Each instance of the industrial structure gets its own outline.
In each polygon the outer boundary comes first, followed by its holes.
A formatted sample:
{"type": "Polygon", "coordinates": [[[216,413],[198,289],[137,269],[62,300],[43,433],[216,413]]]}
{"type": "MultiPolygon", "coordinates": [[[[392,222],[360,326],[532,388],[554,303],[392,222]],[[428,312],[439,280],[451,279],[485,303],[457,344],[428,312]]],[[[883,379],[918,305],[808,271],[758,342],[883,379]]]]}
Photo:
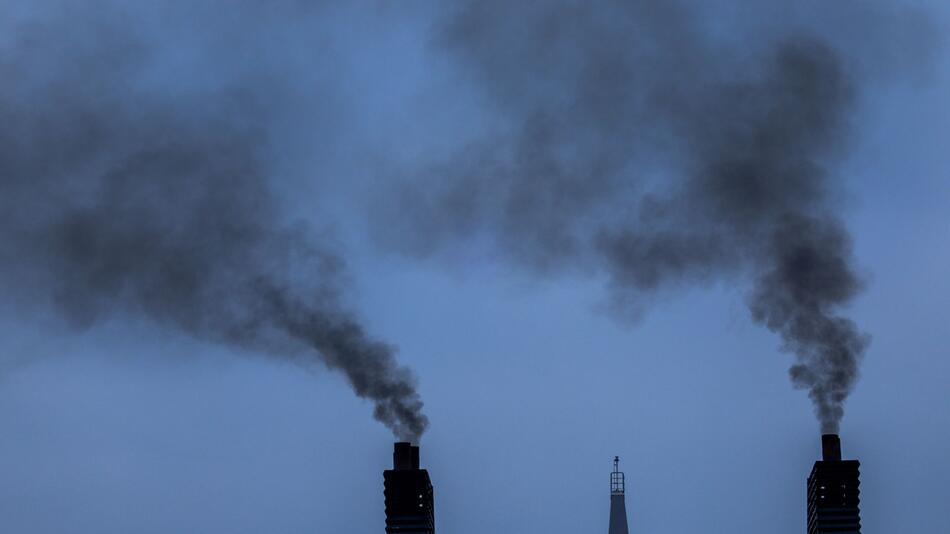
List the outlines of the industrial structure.
{"type": "Polygon", "coordinates": [[[860,534],[861,529],[859,503],[859,460],[842,460],[840,438],[835,434],[824,434],[822,438],[822,460],[815,463],[807,482],[807,534],[860,534]]]}
{"type": "MultiPolygon", "coordinates": [[[[840,437],[835,434],[824,434],[822,438],[822,459],[815,462],[807,481],[807,534],[861,534],[860,510],[860,461],[842,459],[840,437]]],[[[427,470],[420,468],[420,448],[404,441],[394,444],[393,469],[384,471],[384,491],[387,534],[434,534],[435,528],[433,487],[427,470]]],[[[625,500],[625,475],[619,468],[619,457],[615,456],[610,477],[610,495],[609,534],[629,534],[625,500]]]]}
{"type": "Polygon", "coordinates": [[[609,528],[609,534],[628,534],[627,516],[625,506],[625,480],[624,473],[619,470],[619,457],[615,456],[613,464],[613,470],[610,475],[610,505],[609,528]]]}
{"type": "Polygon", "coordinates": [[[406,442],[399,442],[394,444],[393,469],[384,471],[384,491],[387,534],[434,534],[435,530],[433,489],[428,472],[420,467],[419,447],[406,442]]]}

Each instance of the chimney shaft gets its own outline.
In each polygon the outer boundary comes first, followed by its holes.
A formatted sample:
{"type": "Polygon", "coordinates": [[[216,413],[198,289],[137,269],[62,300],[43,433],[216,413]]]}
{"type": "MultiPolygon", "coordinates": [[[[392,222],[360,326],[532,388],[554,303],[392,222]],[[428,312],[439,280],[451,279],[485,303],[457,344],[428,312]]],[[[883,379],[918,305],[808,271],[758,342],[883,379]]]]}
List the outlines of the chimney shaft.
{"type": "Polygon", "coordinates": [[[393,469],[384,471],[384,493],[386,520],[386,533],[391,534],[434,534],[435,529],[433,488],[427,470],[420,469],[419,456],[419,447],[407,442],[395,443],[393,457],[393,469]]]}
{"type": "Polygon", "coordinates": [[[822,437],[822,455],[824,461],[842,461],[840,438],[837,434],[824,434],[822,437]]]}
{"type": "Polygon", "coordinates": [[[824,434],[822,438],[822,460],[815,463],[807,481],[807,534],[861,534],[860,512],[860,462],[856,460],[842,460],[840,440],[837,434],[824,434]]]}

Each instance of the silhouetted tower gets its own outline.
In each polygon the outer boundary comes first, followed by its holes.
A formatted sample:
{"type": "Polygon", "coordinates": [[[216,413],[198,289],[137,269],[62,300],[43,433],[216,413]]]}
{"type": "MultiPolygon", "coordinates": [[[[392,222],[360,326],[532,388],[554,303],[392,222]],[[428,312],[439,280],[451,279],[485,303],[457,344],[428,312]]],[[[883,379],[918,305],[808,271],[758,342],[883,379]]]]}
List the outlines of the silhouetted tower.
{"type": "Polygon", "coordinates": [[[613,464],[613,470],[610,476],[610,484],[611,488],[610,499],[610,507],[609,534],[628,534],[628,529],[626,512],[625,507],[625,484],[624,473],[619,470],[619,457],[615,456],[613,464]]]}
{"type": "Polygon", "coordinates": [[[433,488],[427,471],[419,468],[419,447],[406,442],[400,442],[394,444],[393,469],[384,471],[384,490],[387,534],[401,533],[410,534],[435,534],[434,512],[434,499],[433,488]]]}
{"type": "Polygon", "coordinates": [[[827,434],[822,436],[822,460],[815,463],[808,480],[807,493],[807,534],[860,534],[859,485],[859,461],[855,460],[842,461],[840,440],[837,434],[827,434]]]}

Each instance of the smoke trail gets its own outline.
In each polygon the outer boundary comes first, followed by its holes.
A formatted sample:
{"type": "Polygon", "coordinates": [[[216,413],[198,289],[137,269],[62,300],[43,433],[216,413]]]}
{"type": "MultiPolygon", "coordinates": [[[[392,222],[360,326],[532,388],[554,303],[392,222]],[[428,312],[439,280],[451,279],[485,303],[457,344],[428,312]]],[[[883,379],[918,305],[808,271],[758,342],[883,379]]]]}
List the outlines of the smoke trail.
{"type": "MultiPolygon", "coordinates": [[[[599,272],[607,274],[613,308],[625,316],[639,316],[661,290],[722,279],[752,279],[748,304],[754,320],[777,333],[797,359],[790,372],[794,385],[808,389],[824,432],[836,430],[869,338],[840,313],[862,287],[853,264],[849,235],[836,215],[840,181],[831,170],[849,141],[858,86],[834,46],[817,34],[775,22],[765,31],[749,30],[704,3],[617,1],[592,3],[567,1],[550,3],[483,1],[468,3],[451,15],[437,42],[459,64],[458,78],[476,81],[485,100],[486,132],[439,164],[416,172],[397,189],[404,201],[395,216],[378,207],[378,239],[401,250],[424,255],[457,246],[461,239],[490,244],[512,261],[540,273],[599,272]]],[[[873,19],[858,6],[846,20],[863,21],[873,19]]]]}
{"type": "Polygon", "coordinates": [[[808,389],[824,433],[838,433],[838,425],[843,415],[843,405],[851,391],[858,373],[860,358],[868,344],[868,337],[860,333],[853,321],[835,315],[835,310],[854,296],[861,286],[849,264],[849,243],[843,228],[835,220],[820,220],[789,216],[775,228],[770,244],[772,264],[759,274],[749,304],[754,319],[780,334],[787,349],[795,353],[799,361],[789,371],[795,386],[808,389]]]}
{"type": "Polygon", "coordinates": [[[158,324],[205,340],[243,347],[311,367],[321,364],[343,373],[357,395],[373,402],[375,416],[400,439],[417,441],[428,425],[411,373],[397,364],[392,347],[371,338],[341,300],[343,265],[331,242],[283,219],[268,156],[264,99],[276,96],[252,83],[179,91],[155,82],[159,51],[124,27],[128,18],[117,25],[106,8],[90,15],[83,5],[63,19],[50,17],[17,27],[0,46],[0,200],[0,285],[22,300],[51,305],[75,325],[83,328],[109,316],[139,314],[158,324]]]}

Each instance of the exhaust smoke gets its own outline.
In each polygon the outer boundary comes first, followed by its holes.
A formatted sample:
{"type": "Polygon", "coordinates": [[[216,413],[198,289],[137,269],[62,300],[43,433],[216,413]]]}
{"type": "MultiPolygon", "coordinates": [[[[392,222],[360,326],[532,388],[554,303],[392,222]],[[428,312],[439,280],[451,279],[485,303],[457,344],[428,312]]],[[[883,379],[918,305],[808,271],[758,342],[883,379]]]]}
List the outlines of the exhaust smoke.
{"type": "Polygon", "coordinates": [[[266,108],[278,92],[275,87],[249,82],[203,90],[167,86],[154,75],[163,68],[161,45],[138,38],[149,26],[127,28],[128,20],[115,14],[123,11],[103,3],[102,9],[56,12],[5,32],[0,54],[0,222],[0,284],[19,299],[55,309],[72,325],[83,329],[109,317],[135,315],[199,339],[249,349],[264,355],[291,360],[307,368],[326,367],[343,373],[357,395],[374,403],[374,416],[400,439],[417,441],[428,425],[412,374],[396,362],[395,348],[370,336],[343,301],[345,266],[331,240],[283,219],[268,147],[266,108]]]}
{"type": "MultiPolygon", "coordinates": [[[[638,319],[662,292],[721,281],[749,283],[748,304],[752,319],[780,336],[783,349],[796,356],[789,374],[794,385],[808,390],[823,432],[836,432],[870,338],[843,314],[863,286],[854,264],[850,235],[838,214],[842,180],[834,171],[852,137],[852,121],[860,86],[841,53],[819,33],[779,24],[765,34],[742,25],[698,2],[638,1],[589,3],[566,1],[542,4],[487,1],[467,2],[448,19],[436,44],[457,67],[457,77],[477,83],[482,129],[468,142],[432,165],[407,170],[394,195],[404,201],[394,208],[376,205],[378,240],[399,251],[418,256],[456,253],[462,243],[489,249],[511,264],[541,275],[592,274],[606,278],[611,307],[621,319],[638,319]]],[[[861,21],[860,33],[881,22],[870,8],[840,8],[848,20],[861,21]]]]}

